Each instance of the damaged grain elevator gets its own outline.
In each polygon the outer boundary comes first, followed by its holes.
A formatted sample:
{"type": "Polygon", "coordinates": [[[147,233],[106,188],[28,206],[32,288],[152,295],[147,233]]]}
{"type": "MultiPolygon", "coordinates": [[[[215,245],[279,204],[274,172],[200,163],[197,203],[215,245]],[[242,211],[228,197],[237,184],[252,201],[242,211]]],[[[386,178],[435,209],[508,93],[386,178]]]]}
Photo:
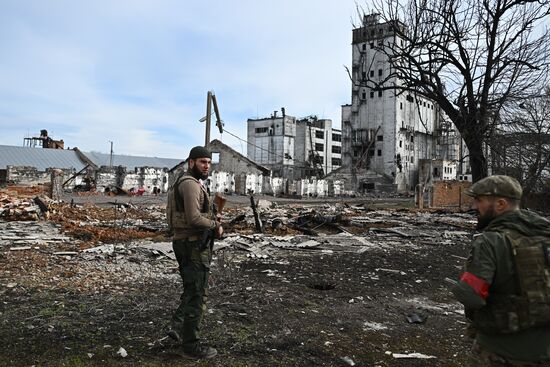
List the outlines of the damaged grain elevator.
{"type": "MultiPolygon", "coordinates": [[[[352,52],[352,104],[342,105],[342,165],[350,170],[353,178],[350,182],[352,189],[363,191],[367,188],[374,188],[374,184],[369,181],[369,177],[383,177],[388,183],[392,183],[398,192],[413,190],[418,181],[419,161],[425,159],[437,159],[441,154],[441,129],[443,117],[438,106],[431,100],[409,92],[399,93],[392,89],[375,88],[377,84],[392,85],[403,85],[404,81],[390,75],[390,64],[386,53],[394,42],[401,46],[406,42],[396,34],[394,27],[407,27],[398,21],[381,23],[379,14],[364,15],[362,26],[353,29],[352,52]]],[[[446,159],[456,160],[456,156],[450,157],[445,151],[446,159]]]]}

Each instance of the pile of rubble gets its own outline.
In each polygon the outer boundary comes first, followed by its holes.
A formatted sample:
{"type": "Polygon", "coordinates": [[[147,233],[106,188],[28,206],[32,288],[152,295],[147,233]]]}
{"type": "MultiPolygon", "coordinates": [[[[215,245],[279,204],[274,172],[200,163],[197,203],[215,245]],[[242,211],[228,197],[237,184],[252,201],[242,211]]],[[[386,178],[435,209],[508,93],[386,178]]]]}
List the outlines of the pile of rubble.
{"type": "Polygon", "coordinates": [[[47,204],[50,200],[44,197],[39,197],[37,196],[33,198],[21,197],[16,197],[6,194],[0,193],[0,219],[8,221],[26,221],[37,220],[47,212],[47,204]]]}

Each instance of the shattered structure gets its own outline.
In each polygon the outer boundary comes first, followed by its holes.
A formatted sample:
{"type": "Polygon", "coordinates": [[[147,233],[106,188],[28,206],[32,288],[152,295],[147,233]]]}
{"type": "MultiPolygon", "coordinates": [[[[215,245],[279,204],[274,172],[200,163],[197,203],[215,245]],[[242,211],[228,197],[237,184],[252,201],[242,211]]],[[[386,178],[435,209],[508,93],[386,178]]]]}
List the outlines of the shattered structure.
{"type": "Polygon", "coordinates": [[[314,177],[320,178],[338,168],[342,165],[341,158],[341,131],[332,127],[332,121],[328,119],[318,119],[316,115],[299,119],[288,115],[282,107],[282,116],[278,116],[276,110],[269,118],[247,119],[248,133],[247,157],[269,168],[275,177],[282,177],[296,180],[314,177]]]}
{"type": "Polygon", "coordinates": [[[26,185],[49,184],[54,169],[61,170],[63,179],[62,188],[85,191],[95,190],[99,192],[124,191],[146,192],[150,193],[167,192],[168,170],[180,161],[176,159],[119,155],[111,155],[94,152],[81,152],[78,148],[68,149],[61,149],[22,147],[0,145],[0,184],[22,184],[26,185]]]}
{"type": "MultiPolygon", "coordinates": [[[[294,179],[287,177],[277,177],[270,169],[251,160],[218,140],[213,140],[208,146],[213,154],[213,162],[211,175],[205,183],[211,193],[247,195],[252,194],[263,194],[281,196],[310,197],[344,196],[353,194],[344,190],[344,183],[339,180],[326,180],[315,177],[300,179],[294,179]]],[[[172,183],[187,167],[187,162],[181,162],[170,170],[168,182],[172,183]]]]}
{"type": "Polygon", "coordinates": [[[397,36],[394,27],[406,27],[399,21],[380,23],[378,14],[364,16],[362,26],[353,30],[352,55],[352,104],[342,106],[342,160],[347,172],[351,175],[350,186],[359,191],[373,190],[384,184],[394,184],[398,191],[414,190],[419,181],[419,170],[422,160],[440,158],[439,154],[444,151],[444,158],[448,160],[457,160],[456,156],[451,156],[457,149],[441,149],[440,144],[456,144],[453,139],[442,138],[442,115],[439,108],[433,101],[412,93],[399,94],[394,90],[382,87],[402,84],[403,80],[398,80],[390,74],[390,66],[386,52],[391,46],[405,42],[397,36]]]}

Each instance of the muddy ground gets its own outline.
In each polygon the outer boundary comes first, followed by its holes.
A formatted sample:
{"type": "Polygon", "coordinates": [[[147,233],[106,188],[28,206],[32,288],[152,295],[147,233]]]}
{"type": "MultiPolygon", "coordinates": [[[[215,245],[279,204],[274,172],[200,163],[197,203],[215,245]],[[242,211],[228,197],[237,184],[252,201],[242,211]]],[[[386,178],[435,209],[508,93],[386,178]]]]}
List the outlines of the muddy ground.
{"type": "MultiPolygon", "coordinates": [[[[82,252],[84,248],[101,244],[73,228],[51,218],[48,222],[63,235],[70,235],[71,240],[62,244],[50,243],[33,244],[29,250],[10,251],[10,245],[0,245],[0,366],[372,366],[462,366],[470,343],[465,336],[465,322],[461,306],[453,300],[447,278],[456,279],[467,254],[472,217],[462,214],[458,221],[450,222],[453,213],[429,213],[397,208],[382,212],[372,211],[369,203],[350,200],[343,204],[349,215],[374,216],[381,220],[360,227],[349,225],[341,228],[367,241],[368,247],[331,242],[336,227],[316,226],[322,246],[307,249],[277,248],[266,258],[251,257],[249,253],[232,245],[217,251],[213,260],[208,307],[201,334],[220,353],[213,360],[197,362],[185,360],[178,355],[178,346],[164,336],[171,314],[177,304],[181,286],[176,261],[143,248],[138,240],[125,241],[123,228],[113,229],[120,234],[115,252],[105,254],[82,252]],[[395,227],[393,220],[401,221],[400,227],[417,233],[401,235],[376,230],[395,227]]],[[[326,202],[308,203],[307,207],[294,204],[279,204],[277,211],[326,210],[326,202]]],[[[150,231],[150,241],[165,242],[162,231],[150,231]]],[[[232,229],[228,224],[229,235],[245,231],[246,223],[232,229]]],[[[235,202],[227,219],[245,209],[235,202]]],[[[57,214],[62,216],[65,209],[59,208],[57,214]]],[[[289,235],[296,236],[295,231],[288,230],[289,235]]]]}

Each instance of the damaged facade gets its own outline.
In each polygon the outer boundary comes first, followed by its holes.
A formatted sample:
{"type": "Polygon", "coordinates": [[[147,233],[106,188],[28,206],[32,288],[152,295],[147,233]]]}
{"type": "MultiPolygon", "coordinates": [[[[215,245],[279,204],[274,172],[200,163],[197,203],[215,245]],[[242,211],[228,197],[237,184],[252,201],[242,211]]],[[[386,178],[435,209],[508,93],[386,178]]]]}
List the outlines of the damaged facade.
{"type": "MultiPolygon", "coordinates": [[[[395,184],[398,191],[413,190],[419,179],[419,169],[421,160],[439,158],[442,149],[437,143],[447,144],[454,139],[441,140],[442,115],[439,108],[433,101],[411,93],[398,94],[395,90],[386,90],[368,87],[367,82],[371,85],[382,83],[389,85],[399,85],[404,82],[390,76],[390,64],[387,56],[381,49],[385,45],[405,41],[396,36],[393,26],[405,27],[401,22],[380,23],[378,14],[365,15],[362,26],[353,30],[352,55],[352,104],[342,106],[342,161],[349,171],[356,171],[357,175],[351,184],[361,191],[367,188],[375,188],[376,184],[370,184],[368,176],[371,171],[395,184]]],[[[447,160],[457,160],[456,156],[448,156],[457,149],[444,149],[447,160]]]]}
{"type": "Polygon", "coordinates": [[[212,171],[208,183],[212,191],[222,193],[228,193],[247,194],[273,192],[269,186],[264,186],[264,177],[269,177],[271,173],[269,169],[249,159],[220,141],[216,139],[209,143],[208,147],[212,153],[213,157],[212,171]]]}
{"type": "Polygon", "coordinates": [[[60,170],[61,180],[63,188],[86,191],[95,190],[100,192],[121,191],[140,193],[146,192],[150,193],[165,192],[168,186],[168,169],[180,160],[175,159],[169,159],[133,156],[103,154],[82,152],[76,148],[69,150],[48,148],[44,149],[25,147],[6,146],[0,145],[0,183],[33,185],[44,184],[51,184],[54,169],[60,170]],[[112,160],[112,167],[105,163],[112,160]]]}
{"type": "MultiPolygon", "coordinates": [[[[212,154],[212,166],[211,173],[205,184],[211,193],[249,195],[254,194],[262,194],[279,196],[286,195],[301,197],[317,197],[349,195],[345,190],[343,182],[339,180],[326,180],[314,177],[293,179],[289,177],[278,177],[268,168],[255,162],[218,140],[212,140],[208,146],[212,154]]],[[[187,169],[187,162],[181,162],[170,170],[170,176],[168,181],[170,185],[181,172],[187,169]]]]}
{"type": "Polygon", "coordinates": [[[336,169],[342,165],[341,156],[342,147],[341,140],[342,135],[340,130],[332,128],[332,121],[328,119],[318,119],[315,115],[300,119],[287,115],[282,107],[282,116],[278,117],[276,110],[270,118],[252,119],[247,120],[248,130],[247,137],[248,141],[247,156],[252,160],[268,167],[272,171],[274,176],[295,179],[303,179],[313,177],[322,177],[336,169]]]}

